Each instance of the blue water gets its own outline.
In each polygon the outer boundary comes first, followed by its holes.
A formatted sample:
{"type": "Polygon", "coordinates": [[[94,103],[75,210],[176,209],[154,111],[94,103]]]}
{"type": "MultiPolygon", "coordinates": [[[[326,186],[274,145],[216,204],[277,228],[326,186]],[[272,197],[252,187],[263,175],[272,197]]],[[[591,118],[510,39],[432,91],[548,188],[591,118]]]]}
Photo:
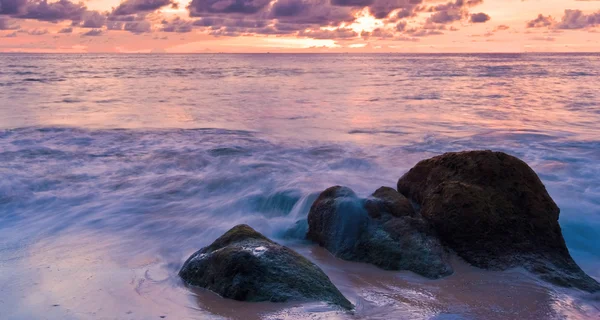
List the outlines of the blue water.
{"type": "MultiPolygon", "coordinates": [[[[403,282],[384,294],[391,301],[383,307],[372,301],[385,301],[381,289],[354,281],[379,272],[375,269],[354,269],[356,264],[339,262],[314,248],[282,238],[298,219],[303,219],[319,191],[336,184],[349,186],[364,197],[381,186],[395,186],[397,179],[420,160],[443,152],[470,149],[493,149],[519,156],[534,168],[561,209],[560,223],[571,254],[586,272],[600,281],[600,54],[430,55],[45,55],[5,54],[0,55],[0,319],[158,318],[198,318],[241,317],[231,310],[248,310],[245,316],[303,318],[307,311],[327,318],[348,316],[322,307],[291,307],[282,311],[278,307],[238,305],[190,292],[173,276],[189,255],[238,223],[246,223],[267,235],[292,246],[322,266],[335,283],[359,307],[354,317],[431,319],[536,317],[585,319],[599,314],[598,299],[544,289],[548,309],[533,311],[509,305],[481,305],[445,287],[445,282],[431,283],[401,272],[403,282]],[[411,299],[405,288],[411,285],[419,286],[419,295],[411,299]],[[400,290],[407,299],[389,298],[400,290]],[[429,304],[423,302],[423,295],[434,297],[429,304]]],[[[484,275],[507,284],[511,273],[484,275]]]]}

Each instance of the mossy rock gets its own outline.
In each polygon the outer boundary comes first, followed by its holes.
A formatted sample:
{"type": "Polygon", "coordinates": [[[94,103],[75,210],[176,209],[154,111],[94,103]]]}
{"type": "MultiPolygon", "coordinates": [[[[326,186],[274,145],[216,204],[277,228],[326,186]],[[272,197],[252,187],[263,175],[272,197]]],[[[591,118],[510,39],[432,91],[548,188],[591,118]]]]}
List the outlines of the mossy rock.
{"type": "Polygon", "coordinates": [[[346,309],[351,309],[352,305],[331,282],[325,273],[317,266],[291,249],[273,242],[247,225],[237,225],[208,246],[193,254],[184,264],[179,273],[180,277],[188,284],[210,290],[226,298],[252,302],[268,301],[275,302],[300,301],[321,301],[339,306],[346,309]]]}
{"type": "Polygon", "coordinates": [[[468,262],[480,268],[500,270],[515,267],[522,267],[538,275],[543,279],[561,286],[573,287],[592,292],[600,290],[600,284],[583,272],[571,257],[565,243],[558,220],[560,211],[536,173],[524,161],[505,153],[486,150],[448,153],[421,161],[399,179],[397,187],[400,192],[419,206],[422,217],[432,225],[444,244],[468,262]]]}
{"type": "Polygon", "coordinates": [[[367,199],[360,199],[349,187],[335,186],[323,191],[311,208],[308,217],[309,230],[306,238],[322,246],[339,258],[351,261],[370,263],[387,270],[408,270],[428,278],[434,279],[449,275],[453,273],[448,254],[429,225],[416,214],[409,200],[392,188],[384,187],[380,188],[367,199]]]}

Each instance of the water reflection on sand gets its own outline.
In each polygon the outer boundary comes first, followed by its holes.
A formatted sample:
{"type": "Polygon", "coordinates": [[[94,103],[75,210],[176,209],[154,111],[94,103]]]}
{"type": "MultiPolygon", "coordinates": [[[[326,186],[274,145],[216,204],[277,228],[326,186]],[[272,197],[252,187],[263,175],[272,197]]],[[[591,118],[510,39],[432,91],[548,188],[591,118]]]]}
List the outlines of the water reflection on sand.
{"type": "Polygon", "coordinates": [[[55,237],[41,241],[30,247],[24,259],[13,259],[4,264],[0,279],[5,284],[0,294],[3,313],[9,319],[39,319],[47,317],[59,319],[150,319],[163,317],[169,319],[307,319],[465,319],[591,319],[600,316],[600,301],[592,295],[552,287],[519,270],[503,272],[483,271],[465,264],[456,258],[452,261],[456,274],[439,280],[428,280],[411,273],[385,271],[370,265],[339,260],[323,249],[306,243],[286,242],[290,246],[322,267],[336,285],[356,307],[352,312],[341,311],[321,303],[248,303],[224,299],[209,291],[186,287],[175,274],[182,261],[174,261],[154,249],[137,247],[134,239],[100,233],[86,233],[55,237]],[[12,296],[11,292],[22,292],[19,297],[12,296]]]}

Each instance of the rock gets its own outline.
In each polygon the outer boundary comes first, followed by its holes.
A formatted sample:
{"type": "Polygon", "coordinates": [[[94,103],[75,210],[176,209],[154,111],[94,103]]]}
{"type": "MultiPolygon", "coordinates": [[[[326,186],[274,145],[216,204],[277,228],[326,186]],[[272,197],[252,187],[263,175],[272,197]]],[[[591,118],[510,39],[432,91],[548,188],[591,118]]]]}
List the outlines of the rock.
{"type": "Polygon", "coordinates": [[[370,263],[387,270],[409,270],[429,278],[438,278],[453,273],[446,252],[430,227],[414,211],[409,201],[395,190],[383,187],[379,189],[368,199],[361,199],[348,187],[335,186],[324,190],[311,207],[308,217],[309,230],[306,237],[322,246],[339,258],[351,261],[370,263]]]}
{"type": "Polygon", "coordinates": [[[536,173],[523,161],[502,152],[482,151],[469,151],[454,153],[448,153],[421,161],[398,180],[398,191],[420,206],[420,213],[433,227],[444,243],[466,261],[480,268],[502,270],[514,267],[522,267],[541,276],[545,280],[562,286],[579,288],[588,291],[600,291],[600,284],[584,273],[572,259],[564,241],[558,220],[560,210],[549,195],[536,173]]]}
{"type": "Polygon", "coordinates": [[[184,264],[179,273],[180,277],[188,284],[208,289],[224,297],[242,301],[256,302],[263,301],[279,302],[294,301],[321,301],[337,305],[350,310],[353,306],[338,290],[320,268],[292,250],[270,240],[246,225],[237,225],[208,246],[193,254],[184,264]]]}
{"type": "Polygon", "coordinates": [[[392,188],[386,187],[381,187],[372,194],[372,199],[366,199],[365,207],[372,218],[380,218],[382,213],[388,213],[394,217],[398,217],[415,216],[415,212],[409,200],[404,196],[392,188]]]}

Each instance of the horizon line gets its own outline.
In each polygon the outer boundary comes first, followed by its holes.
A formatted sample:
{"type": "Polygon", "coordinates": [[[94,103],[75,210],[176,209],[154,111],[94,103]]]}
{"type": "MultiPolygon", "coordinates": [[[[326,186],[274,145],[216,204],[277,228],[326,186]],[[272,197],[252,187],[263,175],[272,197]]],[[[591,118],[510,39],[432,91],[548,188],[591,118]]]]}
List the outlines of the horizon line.
{"type": "Polygon", "coordinates": [[[63,54],[76,55],[99,54],[122,55],[213,55],[217,54],[228,55],[248,55],[253,54],[260,55],[265,54],[282,55],[295,54],[318,55],[338,55],[342,54],[353,55],[378,55],[382,54],[413,55],[462,55],[471,54],[475,55],[490,54],[577,54],[600,54],[600,51],[536,51],[514,52],[307,52],[303,51],[295,52],[212,52],[110,52],[104,52],[100,51],[96,52],[50,52],[4,51],[0,51],[0,55],[15,54],[63,54]]]}

